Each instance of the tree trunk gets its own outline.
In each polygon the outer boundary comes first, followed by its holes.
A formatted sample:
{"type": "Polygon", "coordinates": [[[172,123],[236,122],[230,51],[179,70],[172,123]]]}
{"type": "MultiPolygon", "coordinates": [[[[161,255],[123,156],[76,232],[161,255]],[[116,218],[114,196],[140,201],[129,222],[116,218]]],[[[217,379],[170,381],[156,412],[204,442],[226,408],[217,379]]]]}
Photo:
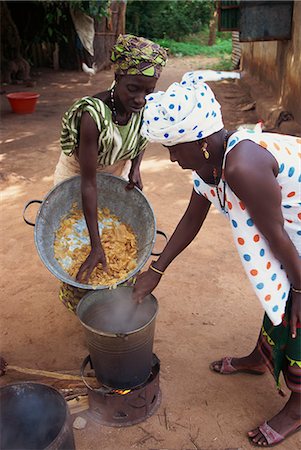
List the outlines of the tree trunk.
{"type": "Polygon", "coordinates": [[[95,21],[94,55],[94,62],[96,63],[98,70],[102,70],[106,68],[110,67],[111,63],[110,59],[112,46],[114,45],[118,36],[125,33],[125,25],[126,1],[112,1],[109,10],[109,16],[99,21],[95,21]]]}
{"type": "Polygon", "coordinates": [[[30,76],[30,64],[22,57],[20,47],[21,49],[21,39],[16,25],[12,17],[6,2],[2,0],[0,7],[1,31],[1,80],[4,82],[9,83],[29,80],[30,76]]]}
{"type": "Polygon", "coordinates": [[[7,60],[12,60],[20,56],[20,50],[21,42],[18,30],[13,20],[6,1],[1,2],[0,10],[1,14],[1,60],[3,57],[7,60]]]}
{"type": "Polygon", "coordinates": [[[216,8],[213,13],[213,15],[210,21],[209,27],[209,31],[208,46],[211,46],[215,44],[216,42],[217,24],[217,22],[218,16],[216,8]]]}
{"type": "Polygon", "coordinates": [[[65,14],[65,18],[64,27],[65,25],[64,33],[66,37],[66,42],[62,40],[59,44],[59,53],[58,51],[59,59],[59,68],[67,70],[74,70],[76,69],[81,70],[78,62],[78,58],[76,44],[76,38],[77,34],[70,14],[69,8],[66,8],[65,14]]]}

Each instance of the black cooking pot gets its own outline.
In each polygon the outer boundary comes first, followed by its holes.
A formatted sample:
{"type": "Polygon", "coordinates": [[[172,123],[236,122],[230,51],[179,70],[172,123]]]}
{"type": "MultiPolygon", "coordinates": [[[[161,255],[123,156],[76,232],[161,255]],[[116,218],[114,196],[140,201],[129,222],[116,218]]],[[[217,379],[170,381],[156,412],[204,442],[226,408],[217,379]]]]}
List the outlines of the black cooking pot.
{"type": "Polygon", "coordinates": [[[0,388],[0,400],[1,404],[0,415],[0,427],[1,431],[0,446],[1,450],[75,450],[74,440],[67,403],[62,395],[54,388],[44,384],[29,382],[19,382],[21,383],[10,384],[0,388]]]}

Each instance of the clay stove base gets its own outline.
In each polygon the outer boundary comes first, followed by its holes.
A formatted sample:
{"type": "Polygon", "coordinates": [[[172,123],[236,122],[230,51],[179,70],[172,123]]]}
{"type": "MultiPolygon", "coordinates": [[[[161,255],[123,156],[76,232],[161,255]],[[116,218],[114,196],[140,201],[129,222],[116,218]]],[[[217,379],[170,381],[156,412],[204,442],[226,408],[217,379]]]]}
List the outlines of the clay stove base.
{"type": "Polygon", "coordinates": [[[159,385],[159,376],[160,364],[158,358],[154,356],[155,363],[153,366],[151,374],[147,381],[141,386],[132,390],[128,393],[124,395],[119,394],[113,391],[108,393],[98,392],[90,389],[88,391],[89,410],[85,413],[86,417],[101,425],[112,427],[124,427],[134,425],[143,422],[156,412],[160,405],[161,401],[161,391],[159,385]]]}

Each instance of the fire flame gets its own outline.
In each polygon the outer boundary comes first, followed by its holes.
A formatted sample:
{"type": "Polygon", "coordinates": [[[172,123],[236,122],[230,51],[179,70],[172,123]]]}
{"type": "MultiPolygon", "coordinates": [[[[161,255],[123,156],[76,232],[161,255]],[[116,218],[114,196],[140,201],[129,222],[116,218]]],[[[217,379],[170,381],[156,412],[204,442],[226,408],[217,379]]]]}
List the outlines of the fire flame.
{"type": "Polygon", "coordinates": [[[112,392],[119,394],[120,395],[125,395],[129,393],[130,392],[131,392],[130,388],[129,390],[121,390],[117,389],[112,392]]]}

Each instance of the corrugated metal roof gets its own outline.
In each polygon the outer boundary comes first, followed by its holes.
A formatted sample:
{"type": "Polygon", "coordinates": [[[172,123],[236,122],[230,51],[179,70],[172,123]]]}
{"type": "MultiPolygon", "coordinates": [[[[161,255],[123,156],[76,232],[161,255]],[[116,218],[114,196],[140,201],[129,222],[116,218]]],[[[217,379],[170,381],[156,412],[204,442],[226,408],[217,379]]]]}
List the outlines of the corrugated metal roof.
{"type": "Polygon", "coordinates": [[[294,1],[282,0],[278,0],[276,1],[247,1],[241,2],[240,9],[240,22],[239,26],[240,30],[240,41],[246,42],[251,41],[287,40],[291,38],[291,26],[294,1]]]}
{"type": "Polygon", "coordinates": [[[240,1],[236,0],[231,1],[219,1],[218,5],[219,11],[219,31],[239,30],[240,5],[240,1]]]}
{"type": "Polygon", "coordinates": [[[218,2],[218,29],[221,31],[240,31],[240,41],[247,42],[247,41],[276,40],[287,40],[291,38],[291,26],[294,2],[293,0],[258,0],[230,1],[224,0],[218,2]]]}

